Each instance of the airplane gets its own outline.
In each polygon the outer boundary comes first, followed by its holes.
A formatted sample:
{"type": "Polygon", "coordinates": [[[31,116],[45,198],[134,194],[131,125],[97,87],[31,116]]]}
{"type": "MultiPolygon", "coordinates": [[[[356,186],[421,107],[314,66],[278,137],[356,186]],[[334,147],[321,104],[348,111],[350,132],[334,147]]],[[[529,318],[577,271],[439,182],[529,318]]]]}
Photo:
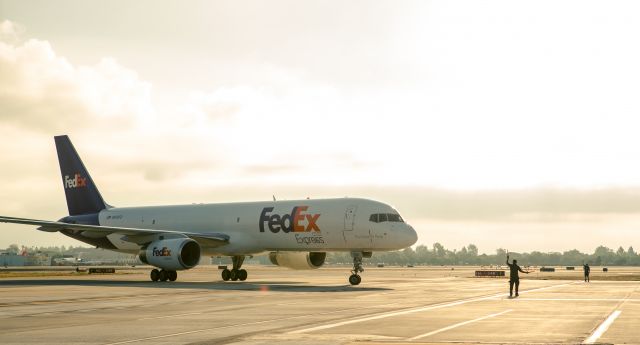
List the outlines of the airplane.
{"type": "Polygon", "coordinates": [[[76,265],[82,262],[82,259],[78,257],[70,256],[66,256],[59,258],[54,258],[52,262],[56,265],[76,265]]]}
{"type": "Polygon", "coordinates": [[[201,256],[229,256],[232,260],[232,269],[224,268],[220,274],[224,281],[245,281],[249,275],[242,265],[247,256],[266,254],[273,264],[293,269],[317,269],[324,264],[327,251],[349,251],[353,260],[353,268],[348,280],[351,285],[361,284],[362,258],[371,258],[372,252],[399,250],[413,245],[417,240],[417,234],[413,227],[406,223],[394,208],[384,203],[364,198],[344,198],[246,202],[134,207],[114,207],[105,202],[67,135],[54,136],[69,215],[55,221],[0,216],[0,222],[33,225],[46,232],[59,232],[67,236],[99,248],[138,255],[141,261],[155,267],[150,274],[151,281],[176,281],[177,271],[190,269],[198,265],[201,256]]]}
{"type": "Polygon", "coordinates": [[[53,258],[53,264],[61,266],[91,266],[104,265],[115,264],[122,261],[116,260],[96,260],[83,258],[83,251],[76,256],[70,255],[66,255],[60,258],[53,258]]]}

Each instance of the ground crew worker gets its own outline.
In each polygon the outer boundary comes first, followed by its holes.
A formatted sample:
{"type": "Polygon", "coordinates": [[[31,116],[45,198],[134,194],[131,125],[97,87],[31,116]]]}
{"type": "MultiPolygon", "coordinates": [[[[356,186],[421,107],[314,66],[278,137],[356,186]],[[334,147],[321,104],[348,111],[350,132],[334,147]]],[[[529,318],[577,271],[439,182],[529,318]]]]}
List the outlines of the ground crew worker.
{"type": "Polygon", "coordinates": [[[527,271],[523,271],[520,266],[517,265],[517,260],[514,259],[512,264],[509,263],[509,256],[507,253],[507,259],[506,264],[509,266],[510,270],[510,278],[509,283],[510,289],[510,293],[509,298],[513,297],[513,288],[515,284],[515,291],[516,289],[515,297],[519,297],[519,272],[527,274],[531,273],[527,271]]]}
{"type": "Polygon", "coordinates": [[[584,281],[586,282],[590,282],[589,276],[590,272],[590,268],[587,262],[583,265],[584,277],[584,281]]]}

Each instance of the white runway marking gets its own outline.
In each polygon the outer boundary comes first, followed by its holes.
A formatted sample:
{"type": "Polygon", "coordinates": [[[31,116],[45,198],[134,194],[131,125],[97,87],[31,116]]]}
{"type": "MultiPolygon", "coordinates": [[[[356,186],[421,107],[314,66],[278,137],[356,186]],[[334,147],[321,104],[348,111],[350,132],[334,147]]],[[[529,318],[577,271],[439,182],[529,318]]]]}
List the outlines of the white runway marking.
{"type": "Polygon", "coordinates": [[[147,320],[160,319],[177,317],[193,315],[195,315],[204,314],[201,312],[192,312],[194,313],[190,313],[171,315],[155,317],[151,317],[136,319],[139,320],[147,320]]]}
{"type": "MultiPolygon", "coordinates": [[[[126,344],[150,340],[172,337],[176,336],[192,334],[215,330],[226,329],[244,326],[255,325],[267,323],[287,320],[299,318],[303,318],[310,315],[298,315],[284,318],[267,320],[253,322],[240,324],[235,324],[226,326],[222,326],[183,332],[168,334],[157,336],[142,338],[118,342],[105,344],[106,345],[115,345],[126,344]]],[[[347,309],[337,310],[335,311],[322,313],[325,314],[331,314],[354,310],[360,310],[363,308],[349,308],[347,309]]]]}
{"type": "MultiPolygon", "coordinates": [[[[465,299],[452,302],[438,304],[392,312],[383,313],[371,316],[358,318],[319,326],[291,331],[286,334],[298,334],[327,329],[351,324],[374,320],[420,312],[444,308],[455,306],[463,304],[481,301],[504,297],[506,293],[501,293],[499,294],[475,298],[465,299]]],[[[566,283],[524,291],[521,293],[525,293],[544,290],[557,287],[565,286],[572,283],[566,283]]]]}
{"type": "Polygon", "coordinates": [[[617,310],[609,315],[605,320],[582,344],[592,344],[596,342],[608,329],[615,320],[621,313],[621,311],[617,310]]]}
{"type": "Polygon", "coordinates": [[[475,319],[462,322],[449,326],[433,331],[423,334],[417,336],[409,339],[411,341],[419,339],[440,333],[446,331],[462,326],[475,322],[481,321],[490,318],[498,316],[513,311],[510,309],[502,312],[488,315],[475,319]]]}
{"type": "Polygon", "coordinates": [[[574,284],[576,283],[565,283],[563,284],[553,285],[545,287],[538,288],[522,291],[519,293],[525,293],[541,291],[558,287],[570,285],[574,284]]]}
{"type": "Polygon", "coordinates": [[[105,344],[108,345],[114,345],[125,344],[143,341],[158,339],[177,336],[198,333],[209,331],[216,330],[239,327],[243,326],[256,325],[276,321],[280,321],[288,319],[297,318],[295,317],[291,317],[287,318],[274,320],[266,320],[260,321],[241,324],[237,324],[226,326],[215,327],[211,328],[195,330],[169,334],[157,336],[136,339],[125,341],[113,343],[105,344]]]}
{"type": "Polygon", "coordinates": [[[609,301],[613,302],[640,301],[640,299],[613,298],[518,298],[518,300],[523,301],[580,301],[602,301],[606,302],[609,301]]]}
{"type": "MultiPolygon", "coordinates": [[[[566,284],[561,284],[538,288],[522,291],[520,291],[520,294],[532,292],[536,292],[554,288],[559,287],[575,284],[576,283],[564,283],[566,284]]],[[[499,298],[501,297],[506,298],[506,294],[500,294],[492,298],[499,298]]],[[[514,298],[514,300],[520,300],[520,298],[514,298]]],[[[507,298],[510,299],[512,298],[507,298]]]]}
{"type": "Polygon", "coordinates": [[[330,324],[329,324],[288,332],[288,334],[298,334],[321,330],[357,323],[374,320],[396,316],[437,309],[449,307],[477,301],[492,299],[496,297],[504,295],[503,293],[498,295],[492,295],[487,297],[483,297],[452,302],[422,307],[399,311],[384,313],[372,316],[353,319],[330,324]]]}

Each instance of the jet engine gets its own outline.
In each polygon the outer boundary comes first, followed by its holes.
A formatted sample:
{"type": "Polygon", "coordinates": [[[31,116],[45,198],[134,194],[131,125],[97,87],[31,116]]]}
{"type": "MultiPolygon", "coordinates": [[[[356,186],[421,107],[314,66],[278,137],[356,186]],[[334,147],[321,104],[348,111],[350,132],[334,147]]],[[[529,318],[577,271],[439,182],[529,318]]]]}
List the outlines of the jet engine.
{"type": "Polygon", "coordinates": [[[308,269],[316,269],[320,267],[324,264],[326,257],[326,252],[270,252],[269,257],[270,261],[275,265],[281,266],[293,269],[303,270],[308,269]]]}
{"type": "Polygon", "coordinates": [[[160,240],[152,242],[145,248],[140,251],[139,256],[140,260],[147,264],[167,270],[181,270],[193,268],[199,263],[201,250],[199,244],[192,239],[185,238],[160,240]]]}

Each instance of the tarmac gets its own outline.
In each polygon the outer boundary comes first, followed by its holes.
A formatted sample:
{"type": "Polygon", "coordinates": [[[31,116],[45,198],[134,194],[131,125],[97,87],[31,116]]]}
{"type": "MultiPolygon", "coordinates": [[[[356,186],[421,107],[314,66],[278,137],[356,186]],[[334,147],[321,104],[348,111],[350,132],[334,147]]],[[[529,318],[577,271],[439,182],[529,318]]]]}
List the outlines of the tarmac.
{"type": "Polygon", "coordinates": [[[592,283],[583,283],[581,270],[521,275],[520,297],[508,298],[508,278],[474,278],[474,272],[479,267],[400,267],[366,268],[359,286],[348,285],[349,267],[334,267],[308,271],[299,271],[267,266],[245,266],[250,278],[244,282],[223,282],[215,266],[200,266],[193,270],[180,272],[176,282],[151,282],[148,277],[149,269],[119,270],[117,274],[97,275],[70,272],[66,275],[46,276],[4,277],[0,269],[0,344],[361,344],[578,344],[589,343],[640,344],[640,268],[610,268],[606,274],[596,267],[592,268],[592,283]]]}

